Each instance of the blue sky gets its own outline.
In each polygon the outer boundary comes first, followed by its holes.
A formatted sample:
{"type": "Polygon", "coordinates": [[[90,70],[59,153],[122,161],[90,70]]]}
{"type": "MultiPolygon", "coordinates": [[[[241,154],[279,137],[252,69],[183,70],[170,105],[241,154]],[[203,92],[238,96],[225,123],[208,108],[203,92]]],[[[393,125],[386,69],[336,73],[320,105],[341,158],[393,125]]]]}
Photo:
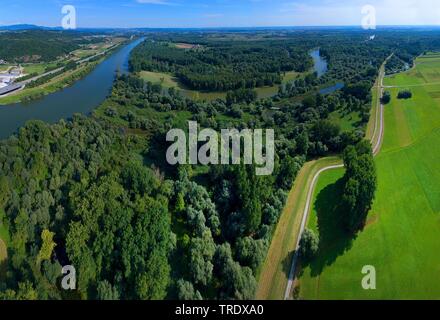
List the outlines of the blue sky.
{"type": "Polygon", "coordinates": [[[362,17],[361,8],[366,5],[372,5],[376,8],[378,25],[440,25],[440,0],[66,0],[0,0],[0,25],[18,24],[25,23],[49,26],[60,26],[62,18],[61,9],[64,4],[74,5],[77,11],[77,27],[239,27],[278,26],[361,25],[362,17]]]}

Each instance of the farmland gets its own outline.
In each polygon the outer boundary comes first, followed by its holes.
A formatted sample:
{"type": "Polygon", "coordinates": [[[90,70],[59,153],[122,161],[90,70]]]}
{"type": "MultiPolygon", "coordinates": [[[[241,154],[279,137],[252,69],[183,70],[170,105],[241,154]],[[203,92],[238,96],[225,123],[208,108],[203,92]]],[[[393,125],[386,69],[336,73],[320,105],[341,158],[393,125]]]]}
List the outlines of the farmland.
{"type": "Polygon", "coordinates": [[[340,199],[342,170],[328,172],[322,175],[315,190],[313,211],[309,221],[309,228],[319,232],[321,239],[319,254],[309,265],[304,267],[300,276],[300,297],[307,299],[430,299],[439,298],[440,282],[437,275],[440,269],[438,234],[440,230],[439,220],[440,198],[439,149],[435,148],[440,142],[440,55],[430,54],[417,59],[415,68],[403,73],[386,78],[385,83],[393,99],[385,108],[385,135],[382,150],[376,159],[378,179],[378,191],[364,231],[355,239],[347,239],[338,222],[338,214],[337,205],[340,199]],[[362,275],[361,271],[364,265],[373,265],[377,272],[377,289],[370,291],[363,290],[361,286],[362,275]],[[408,100],[396,100],[398,91],[409,88],[413,94],[413,98],[408,100]]]}

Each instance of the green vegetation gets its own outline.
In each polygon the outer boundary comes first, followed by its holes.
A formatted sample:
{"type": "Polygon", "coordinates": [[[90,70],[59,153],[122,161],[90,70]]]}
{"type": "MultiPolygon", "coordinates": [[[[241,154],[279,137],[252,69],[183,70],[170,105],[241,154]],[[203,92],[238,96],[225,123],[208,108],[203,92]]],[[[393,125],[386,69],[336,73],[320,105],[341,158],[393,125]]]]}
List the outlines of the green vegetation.
{"type": "Polygon", "coordinates": [[[344,177],[344,193],[342,197],[342,208],[341,213],[343,217],[345,227],[351,234],[355,234],[364,228],[367,216],[371,208],[372,203],[374,199],[377,185],[376,171],[373,158],[373,154],[370,142],[365,140],[354,146],[349,146],[344,150],[343,157],[346,173],[344,177]]]}
{"type": "Polygon", "coordinates": [[[309,261],[315,257],[318,251],[319,245],[319,236],[315,234],[312,230],[306,228],[302,235],[299,248],[301,258],[305,261],[309,261]]]}
{"type": "Polygon", "coordinates": [[[397,97],[399,99],[411,99],[412,97],[412,92],[409,90],[401,90],[403,91],[399,91],[397,97]]]}
{"type": "MultiPolygon", "coordinates": [[[[415,96],[410,100],[392,100],[385,110],[385,119],[386,127],[383,148],[376,160],[378,180],[378,191],[363,232],[359,233],[356,239],[350,240],[335,223],[339,210],[328,210],[328,208],[336,208],[341,198],[343,190],[342,170],[337,170],[323,174],[315,193],[315,210],[309,222],[309,227],[320,232],[322,228],[334,237],[322,244],[317,258],[304,270],[300,279],[301,297],[311,299],[434,299],[439,298],[440,283],[437,279],[439,261],[437,253],[440,249],[438,239],[438,215],[440,208],[438,150],[432,147],[440,142],[438,131],[440,127],[440,110],[437,92],[440,92],[440,85],[436,85],[435,75],[440,69],[440,57],[424,56],[416,60],[416,67],[409,71],[386,79],[386,84],[399,87],[410,85],[419,85],[411,89],[415,96]],[[373,265],[377,271],[377,289],[372,291],[363,290],[360,284],[362,277],[361,271],[364,265],[373,265]]],[[[392,88],[389,92],[394,96],[399,92],[399,88],[392,88]]]]}
{"type": "Polygon", "coordinates": [[[381,103],[385,105],[390,103],[391,101],[391,95],[389,91],[385,91],[381,99],[381,103]]]}
{"type": "MultiPolygon", "coordinates": [[[[77,269],[78,287],[73,296],[83,299],[242,299],[282,297],[301,220],[301,211],[314,175],[325,165],[341,164],[338,155],[345,151],[346,174],[338,170],[325,175],[316,188],[315,217],[311,217],[301,248],[310,261],[303,268],[301,295],[306,298],[357,293],[360,269],[352,273],[339,263],[371,265],[370,259],[379,257],[383,273],[389,281],[405,258],[415,265],[407,250],[417,250],[423,236],[434,240],[438,232],[436,226],[438,169],[430,160],[439,158],[435,152],[428,154],[428,142],[411,154],[411,149],[428,137],[436,143],[438,123],[430,108],[418,109],[414,102],[433,100],[439,88],[424,95],[424,87],[414,88],[414,99],[392,101],[385,111],[399,121],[391,121],[384,147],[386,151],[378,158],[379,191],[371,216],[365,217],[372,202],[376,182],[370,146],[358,143],[372,130],[366,125],[370,118],[372,98],[380,99],[378,92],[370,94],[382,63],[396,48],[395,43],[413,44],[409,41],[389,41],[407,37],[387,33],[376,42],[366,43],[364,32],[313,32],[305,42],[303,32],[281,33],[215,33],[155,34],[135,51],[131,63],[134,73],[116,77],[112,91],[107,100],[89,117],[76,115],[70,120],[50,125],[35,121],[30,122],[14,136],[0,142],[0,208],[4,208],[4,220],[7,232],[8,258],[0,285],[0,299],[68,299],[58,285],[61,265],[72,264],[77,269]],[[197,121],[201,128],[275,129],[276,155],[274,173],[269,176],[256,176],[255,165],[220,166],[170,165],[165,161],[167,132],[172,128],[187,130],[189,120],[197,121]],[[299,77],[285,71],[308,71],[309,65],[308,51],[318,46],[329,63],[329,71],[321,77],[312,72],[299,77]],[[223,99],[191,99],[175,86],[180,82],[195,90],[226,91],[223,99]],[[316,93],[324,84],[344,82],[344,89],[325,95],[316,93]],[[273,97],[258,100],[258,93],[265,88],[278,88],[273,97]],[[418,166],[404,168],[411,157],[418,157],[418,166]],[[348,279],[335,292],[333,280],[342,278],[348,279]],[[377,230],[382,219],[386,221],[384,229],[369,237],[370,230],[377,230]],[[352,252],[369,257],[345,260],[352,252]],[[403,233],[413,238],[400,248],[403,233]],[[396,212],[397,205],[406,200],[404,212],[396,212]],[[423,218],[409,223],[408,214],[423,218]],[[393,127],[403,134],[392,138],[393,127]],[[383,272],[385,264],[394,264],[391,270],[383,272]],[[394,183],[401,181],[403,185],[396,191],[394,183]],[[365,230],[352,237],[363,226],[365,230]],[[400,120],[408,118],[406,126],[400,120]],[[381,244],[378,253],[375,244],[381,244]]],[[[439,248],[433,241],[422,255],[433,257],[439,248]]],[[[427,292],[426,287],[418,286],[415,292],[427,292]]],[[[433,269],[439,265],[435,261],[427,267],[433,269]]],[[[427,76],[436,76],[425,69],[427,76]]]]}
{"type": "Polygon", "coordinates": [[[172,247],[172,235],[170,229],[170,217],[165,199],[172,186],[151,170],[142,166],[136,159],[136,153],[126,149],[132,142],[104,125],[83,117],[75,117],[71,123],[64,122],[51,126],[38,122],[33,122],[21,129],[18,137],[1,142],[1,154],[2,172],[6,173],[10,189],[17,193],[5,194],[6,219],[10,226],[11,241],[8,245],[14,253],[14,264],[9,264],[7,277],[3,283],[8,289],[0,294],[2,298],[17,298],[24,289],[31,297],[58,299],[62,297],[61,291],[50,289],[60,275],[59,263],[66,263],[61,258],[53,259],[55,251],[60,252],[65,250],[69,261],[75,265],[78,271],[78,294],[84,298],[99,298],[99,293],[92,293],[89,288],[108,288],[108,283],[112,284],[111,289],[116,287],[119,294],[136,299],[160,299],[165,297],[169,278],[168,256],[172,247]]]}
{"type": "Polygon", "coordinates": [[[21,102],[31,101],[42,98],[46,95],[57,91],[73,84],[91,72],[101,61],[96,62],[92,62],[81,64],[79,67],[75,68],[64,69],[63,71],[41,78],[34,84],[28,87],[23,90],[8,96],[2,97],[0,99],[0,105],[6,105],[21,102]]]}

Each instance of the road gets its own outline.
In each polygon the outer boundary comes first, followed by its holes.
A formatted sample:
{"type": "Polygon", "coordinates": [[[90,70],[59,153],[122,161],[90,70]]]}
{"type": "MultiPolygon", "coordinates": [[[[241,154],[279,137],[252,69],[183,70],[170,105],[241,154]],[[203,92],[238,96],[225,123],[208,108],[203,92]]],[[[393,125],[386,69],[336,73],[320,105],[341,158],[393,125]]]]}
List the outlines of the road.
{"type": "MultiPolygon", "coordinates": [[[[285,300],[289,299],[292,288],[294,283],[296,270],[299,258],[299,246],[302,235],[306,227],[310,211],[314,191],[318,180],[321,174],[327,171],[337,169],[344,168],[343,164],[335,165],[325,167],[319,170],[314,176],[308,191],[306,203],[302,217],[301,225],[297,239],[295,252],[293,257],[289,274],[288,281],[284,296],[285,300]]],[[[385,76],[385,67],[386,63],[392,56],[391,54],[385,61],[381,67],[377,84],[375,87],[378,91],[376,104],[380,108],[376,108],[375,117],[375,122],[374,131],[371,139],[373,146],[373,153],[375,157],[380,151],[382,144],[384,132],[384,105],[380,102],[384,91],[383,80],[385,76]]]]}

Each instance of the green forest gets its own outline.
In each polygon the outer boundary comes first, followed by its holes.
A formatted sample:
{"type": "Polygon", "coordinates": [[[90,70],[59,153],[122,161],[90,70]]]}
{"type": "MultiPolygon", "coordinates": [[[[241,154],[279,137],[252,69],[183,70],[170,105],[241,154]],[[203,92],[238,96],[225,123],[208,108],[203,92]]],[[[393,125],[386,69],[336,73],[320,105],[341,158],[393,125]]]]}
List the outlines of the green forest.
{"type": "Polygon", "coordinates": [[[10,63],[47,62],[53,61],[65,56],[73,51],[79,49],[82,45],[91,44],[101,41],[103,39],[87,37],[92,34],[80,34],[63,31],[50,31],[34,30],[32,31],[6,32],[0,33],[0,58],[10,63]]]}
{"type": "Polygon", "coordinates": [[[185,85],[192,89],[208,91],[224,91],[242,89],[249,89],[266,86],[281,85],[284,74],[289,71],[304,72],[310,69],[313,64],[307,52],[303,50],[296,50],[292,47],[287,46],[280,42],[262,42],[257,44],[246,42],[240,42],[231,44],[214,42],[205,47],[198,47],[194,49],[181,49],[168,42],[158,42],[146,41],[134,50],[130,63],[132,70],[136,72],[141,70],[163,72],[174,74],[185,85]]]}

